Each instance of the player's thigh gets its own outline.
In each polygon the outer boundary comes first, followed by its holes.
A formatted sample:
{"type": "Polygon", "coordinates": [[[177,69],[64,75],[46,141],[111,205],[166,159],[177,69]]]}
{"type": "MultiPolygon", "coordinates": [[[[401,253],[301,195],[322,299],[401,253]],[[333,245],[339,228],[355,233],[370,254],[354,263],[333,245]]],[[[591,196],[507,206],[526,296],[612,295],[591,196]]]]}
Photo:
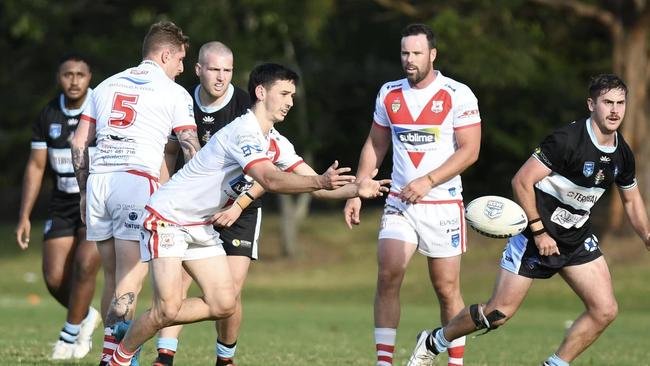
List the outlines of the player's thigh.
{"type": "Polygon", "coordinates": [[[427,260],[430,280],[435,289],[451,287],[455,289],[459,289],[460,283],[461,255],[451,256],[453,257],[434,258],[428,257],[427,260]]]}
{"type": "Polygon", "coordinates": [[[226,255],[219,255],[199,259],[189,260],[185,260],[183,264],[202,291],[206,302],[213,305],[217,305],[221,307],[229,307],[234,306],[235,292],[234,286],[227,260],[226,255]]]}
{"type": "Polygon", "coordinates": [[[63,280],[71,266],[74,256],[74,251],[75,245],[73,236],[66,236],[62,237],[49,238],[43,242],[42,264],[43,272],[48,282],[52,281],[59,282],[63,280]]]}
{"type": "Polygon", "coordinates": [[[116,292],[121,293],[125,291],[132,292],[139,292],[143,280],[147,272],[148,264],[140,262],[140,244],[138,241],[117,239],[114,239],[115,245],[115,266],[116,292]]]}
{"type": "Polygon", "coordinates": [[[600,256],[594,260],[583,264],[564,267],[560,272],[561,276],[574,291],[578,295],[588,308],[609,308],[616,307],[616,303],[609,269],[604,257],[600,256]]]}
{"type": "Polygon", "coordinates": [[[151,270],[151,275],[154,294],[154,306],[162,307],[169,306],[176,309],[180,308],[183,297],[183,267],[181,258],[177,257],[166,257],[154,259],[150,262],[151,270]]]}
{"type": "Polygon", "coordinates": [[[247,276],[251,261],[250,257],[242,256],[227,256],[228,265],[229,265],[232,278],[236,293],[236,295],[240,293],[244,285],[247,276]]]}
{"type": "Polygon", "coordinates": [[[489,313],[496,309],[505,314],[508,318],[512,317],[521,305],[527,294],[532,284],[533,279],[511,272],[505,269],[501,268],[498,273],[492,296],[486,304],[485,313],[489,313]]]}

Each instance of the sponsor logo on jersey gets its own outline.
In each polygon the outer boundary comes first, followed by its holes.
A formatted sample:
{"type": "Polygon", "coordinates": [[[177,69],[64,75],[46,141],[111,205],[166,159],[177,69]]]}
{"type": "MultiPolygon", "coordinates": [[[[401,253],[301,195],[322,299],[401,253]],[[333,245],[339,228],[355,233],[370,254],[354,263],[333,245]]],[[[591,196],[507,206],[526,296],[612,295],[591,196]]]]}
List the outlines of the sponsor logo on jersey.
{"type": "Polygon", "coordinates": [[[401,100],[399,99],[395,99],[391,104],[391,110],[393,113],[397,113],[400,110],[401,106],[401,100]]]}
{"type": "Polygon", "coordinates": [[[263,152],[263,149],[258,145],[245,144],[245,145],[240,146],[240,148],[245,157],[247,157],[255,153],[263,152]]]}
{"type": "Polygon", "coordinates": [[[432,101],[431,111],[435,113],[439,113],[443,111],[444,107],[443,106],[443,101],[439,101],[433,100],[435,101],[432,101]]]}
{"type": "Polygon", "coordinates": [[[457,192],[455,187],[452,187],[448,189],[449,194],[453,197],[457,195],[456,194],[457,192]]]}
{"type": "Polygon", "coordinates": [[[590,177],[594,172],[595,163],[592,161],[588,161],[584,163],[583,168],[583,175],[586,177],[590,177]]]}
{"type": "Polygon", "coordinates": [[[202,118],[203,123],[208,124],[214,124],[215,118],[211,116],[207,115],[202,118]]]}
{"type": "Polygon", "coordinates": [[[573,214],[567,210],[560,207],[558,207],[553,213],[551,217],[551,221],[567,229],[575,226],[579,228],[578,224],[583,222],[585,216],[578,214],[573,214]]]}
{"type": "Polygon", "coordinates": [[[73,126],[78,124],[78,119],[76,118],[69,118],[67,121],[67,125],[69,126],[73,126]]]}
{"type": "Polygon", "coordinates": [[[134,221],[138,219],[138,213],[134,211],[130,211],[128,215],[128,219],[131,221],[134,221]]]}
{"type": "Polygon", "coordinates": [[[394,130],[399,141],[403,143],[415,146],[428,144],[437,142],[439,139],[440,132],[438,128],[429,128],[418,130],[412,130],[398,127],[394,127],[394,130]]]}
{"type": "Polygon", "coordinates": [[[148,71],[146,70],[131,69],[130,74],[137,75],[144,75],[148,74],[148,71]]]}
{"type": "Polygon", "coordinates": [[[598,249],[598,241],[597,236],[593,235],[584,240],[584,248],[589,252],[593,252],[598,249]]]}
{"type": "Polygon", "coordinates": [[[484,213],[488,218],[493,219],[500,217],[502,215],[503,211],[504,204],[503,203],[498,201],[497,201],[492,200],[488,201],[484,210],[484,213]]]}
{"type": "Polygon", "coordinates": [[[117,78],[120,79],[126,80],[137,85],[143,85],[147,84],[151,82],[151,80],[137,78],[133,77],[124,76],[117,78]]]}
{"type": "Polygon", "coordinates": [[[457,234],[453,234],[451,237],[451,245],[455,248],[459,246],[460,242],[460,236],[457,232],[457,234]]]}
{"type": "Polygon", "coordinates": [[[58,123],[51,123],[49,127],[49,136],[53,139],[55,139],[61,136],[62,130],[62,124],[58,123]]]}
{"type": "Polygon", "coordinates": [[[600,162],[603,163],[607,163],[607,164],[611,162],[611,158],[607,156],[601,156],[600,158],[600,162]]]}
{"type": "Polygon", "coordinates": [[[232,191],[236,193],[237,196],[246,191],[253,185],[253,182],[248,180],[244,174],[240,174],[240,175],[234,178],[228,182],[229,186],[231,187],[232,191]]]}
{"type": "Polygon", "coordinates": [[[457,118],[462,119],[463,119],[479,115],[479,110],[477,109],[471,109],[473,110],[468,110],[464,112],[457,118]]]}
{"type": "Polygon", "coordinates": [[[595,176],[595,180],[594,178],[595,185],[598,185],[603,182],[605,178],[605,173],[604,175],[603,169],[599,169],[596,175],[595,176]]]}
{"type": "Polygon", "coordinates": [[[594,204],[599,198],[599,196],[597,195],[585,195],[579,192],[568,191],[570,192],[567,193],[567,197],[576,201],[580,203],[590,203],[594,204]]]}

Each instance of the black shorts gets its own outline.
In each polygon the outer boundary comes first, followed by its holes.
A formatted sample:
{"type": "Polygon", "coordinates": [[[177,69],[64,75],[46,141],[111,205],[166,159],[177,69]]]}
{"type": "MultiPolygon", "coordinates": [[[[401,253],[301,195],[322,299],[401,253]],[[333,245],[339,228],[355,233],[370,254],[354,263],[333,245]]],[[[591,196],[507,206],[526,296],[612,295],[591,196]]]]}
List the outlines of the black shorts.
{"type": "Polygon", "coordinates": [[[48,209],[49,213],[44,229],[44,240],[47,240],[62,237],[74,237],[79,229],[85,228],[85,224],[82,222],[80,214],[79,200],[69,200],[67,201],[52,201],[48,209]]]}
{"type": "Polygon", "coordinates": [[[538,278],[543,279],[551,277],[565,267],[570,266],[578,265],[590,262],[603,255],[599,248],[597,237],[593,234],[586,238],[582,245],[574,246],[563,245],[561,242],[557,242],[561,255],[541,256],[533,240],[522,233],[517,236],[510,238],[504,249],[501,261],[501,267],[513,273],[530,278],[538,278]]]}
{"type": "Polygon", "coordinates": [[[231,227],[227,228],[221,228],[217,229],[223,242],[223,246],[225,251],[228,256],[245,256],[255,260],[258,258],[258,245],[262,213],[260,207],[247,207],[231,227]]]}

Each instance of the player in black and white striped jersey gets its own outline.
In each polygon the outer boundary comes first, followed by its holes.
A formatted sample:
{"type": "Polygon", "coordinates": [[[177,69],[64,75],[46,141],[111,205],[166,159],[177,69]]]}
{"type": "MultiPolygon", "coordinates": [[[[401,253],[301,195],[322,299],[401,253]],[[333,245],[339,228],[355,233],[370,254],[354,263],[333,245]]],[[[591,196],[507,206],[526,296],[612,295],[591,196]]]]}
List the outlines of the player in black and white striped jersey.
{"type": "Polygon", "coordinates": [[[493,295],[486,304],[475,304],[463,310],[447,325],[432,332],[422,331],[408,365],[430,365],[437,354],[445,350],[450,340],[480,329],[494,330],[513,316],[523,301],[534,279],[547,278],[559,273],[584,303],[585,311],[572,323],[558,349],[542,364],[549,366],[566,366],[590,346],[615,318],[618,310],[608,266],[601,252],[589,218],[592,206],[614,182],[617,186],[627,215],[634,229],[650,251],[650,226],[646,208],[636,183],[634,155],[618,130],[625,114],[627,87],[621,79],[614,75],[599,75],[590,82],[587,104],[591,113],[589,118],[577,121],[557,130],[545,139],[512,180],[515,197],[529,218],[529,227],[521,234],[510,239],[503,253],[500,270],[493,295]]]}

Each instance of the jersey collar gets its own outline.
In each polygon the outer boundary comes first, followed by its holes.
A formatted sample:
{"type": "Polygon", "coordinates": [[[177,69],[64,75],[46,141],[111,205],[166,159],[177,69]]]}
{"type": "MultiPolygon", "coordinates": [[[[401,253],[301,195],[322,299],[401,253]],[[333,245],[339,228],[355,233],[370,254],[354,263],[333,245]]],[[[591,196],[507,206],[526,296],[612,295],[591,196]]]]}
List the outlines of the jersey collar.
{"type": "Polygon", "coordinates": [[[234,88],[232,84],[229,84],[226,93],[224,101],[219,105],[210,107],[202,105],[200,98],[200,84],[195,87],[194,93],[194,98],[196,104],[202,112],[209,114],[214,113],[224,108],[231,100],[234,94],[234,88]]]}
{"type": "Polygon", "coordinates": [[[73,117],[79,115],[86,107],[90,101],[92,93],[92,88],[88,88],[86,96],[84,101],[81,107],[77,109],[69,109],[65,107],[65,97],[63,93],[60,94],[59,101],[60,108],[63,113],[68,117],[73,117]]]}
{"type": "Polygon", "coordinates": [[[592,127],[591,122],[591,118],[587,118],[586,123],[585,121],[586,125],[587,131],[592,142],[601,152],[606,153],[613,153],[616,149],[618,145],[618,132],[615,133],[615,142],[614,146],[603,146],[599,144],[592,127]]]}

